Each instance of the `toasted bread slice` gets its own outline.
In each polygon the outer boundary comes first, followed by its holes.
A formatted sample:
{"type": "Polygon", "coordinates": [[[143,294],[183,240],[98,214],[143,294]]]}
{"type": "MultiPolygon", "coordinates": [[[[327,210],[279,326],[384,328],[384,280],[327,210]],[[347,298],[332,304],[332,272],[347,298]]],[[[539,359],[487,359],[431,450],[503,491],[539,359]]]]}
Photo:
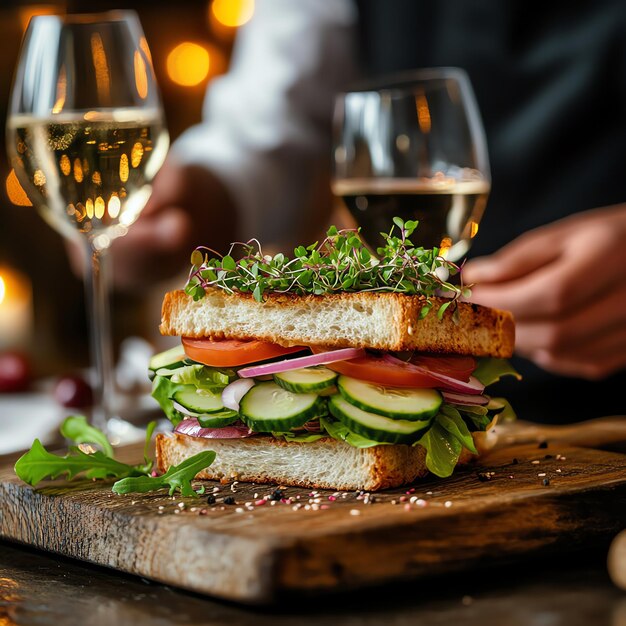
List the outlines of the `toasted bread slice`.
{"type": "Polygon", "coordinates": [[[318,296],[297,296],[286,294],[268,294],[264,302],[259,303],[248,294],[229,294],[220,289],[210,288],[202,300],[196,301],[180,290],[167,293],[163,302],[161,334],[193,337],[256,339],[286,346],[301,345],[316,345],[332,347],[362,347],[390,351],[416,350],[428,352],[507,358],[512,355],[514,344],[514,322],[511,313],[469,303],[459,303],[459,323],[455,324],[449,306],[440,321],[434,311],[447,300],[435,298],[435,307],[423,320],[418,318],[425,301],[423,297],[391,293],[347,293],[318,296]]]}
{"type": "MultiPolygon", "coordinates": [[[[246,482],[265,483],[337,490],[355,490],[360,489],[371,491],[402,486],[428,474],[425,464],[426,451],[422,446],[384,445],[360,449],[327,437],[312,443],[288,442],[268,436],[260,436],[242,439],[205,439],[176,433],[169,435],[158,434],[156,440],[156,454],[158,468],[161,472],[204,450],[216,451],[216,458],[212,465],[197,475],[198,479],[234,479],[246,482]]],[[[460,463],[467,463],[473,456],[464,449],[460,463]]]]}

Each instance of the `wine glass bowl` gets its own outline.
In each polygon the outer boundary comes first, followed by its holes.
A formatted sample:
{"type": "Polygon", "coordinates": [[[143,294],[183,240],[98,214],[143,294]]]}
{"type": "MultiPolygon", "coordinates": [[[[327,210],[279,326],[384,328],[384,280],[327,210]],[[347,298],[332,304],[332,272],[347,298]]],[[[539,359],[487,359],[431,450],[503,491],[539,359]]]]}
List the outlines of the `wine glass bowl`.
{"type": "Polygon", "coordinates": [[[419,227],[412,238],[416,244],[440,249],[441,254],[454,262],[466,254],[478,230],[490,189],[490,172],[484,132],[469,79],[463,70],[454,67],[420,71],[390,79],[383,84],[340,94],[336,101],[334,119],[333,163],[334,167],[332,185],[334,194],[342,198],[358,226],[365,241],[374,249],[383,242],[379,232],[390,232],[393,216],[419,221],[419,227]]]}
{"type": "Polygon", "coordinates": [[[137,18],[133,12],[117,11],[104,14],[35,17],[26,32],[15,80],[7,129],[9,156],[18,178],[35,206],[49,223],[66,237],[85,235],[96,249],[105,249],[135,221],[150,195],[150,182],[163,161],[168,147],[168,138],[148,47],[137,18]]]}
{"type": "Polygon", "coordinates": [[[32,18],[25,35],[15,76],[7,121],[7,145],[9,157],[18,178],[33,204],[48,223],[65,237],[80,243],[91,260],[86,282],[92,358],[95,374],[93,423],[106,430],[113,416],[114,384],[109,312],[109,288],[106,253],[113,240],[124,235],[143,209],[151,193],[151,181],[164,161],[169,143],[161,102],[147,42],[136,14],[131,11],[114,11],[87,15],[45,15],[32,18]]]}

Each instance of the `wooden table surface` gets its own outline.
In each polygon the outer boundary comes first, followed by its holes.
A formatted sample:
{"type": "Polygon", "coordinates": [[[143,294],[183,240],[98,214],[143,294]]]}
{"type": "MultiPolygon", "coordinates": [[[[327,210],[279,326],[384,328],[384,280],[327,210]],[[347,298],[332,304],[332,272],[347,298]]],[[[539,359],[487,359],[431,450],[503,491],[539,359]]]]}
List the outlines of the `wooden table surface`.
{"type": "Polygon", "coordinates": [[[421,600],[415,597],[415,583],[398,585],[367,592],[336,596],[319,601],[303,600],[263,609],[252,609],[217,601],[138,578],[6,543],[0,543],[0,625],[96,626],[206,624],[213,626],[402,626],[407,625],[500,626],[623,626],[626,622],[626,595],[611,584],[606,573],[604,549],[524,564],[519,564],[465,575],[449,576],[420,585],[421,600]]]}

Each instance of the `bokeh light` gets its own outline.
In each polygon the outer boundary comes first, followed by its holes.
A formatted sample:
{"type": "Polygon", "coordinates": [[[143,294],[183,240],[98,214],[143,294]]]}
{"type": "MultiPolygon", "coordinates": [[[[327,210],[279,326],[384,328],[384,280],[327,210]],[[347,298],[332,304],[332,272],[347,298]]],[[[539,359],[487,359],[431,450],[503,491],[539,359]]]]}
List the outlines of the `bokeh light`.
{"type": "Polygon", "coordinates": [[[32,206],[32,204],[20,183],[13,168],[11,170],[6,180],[6,187],[7,195],[11,203],[17,206],[32,206]]]}
{"type": "Polygon", "coordinates": [[[198,85],[206,79],[209,73],[210,65],[210,58],[209,53],[206,48],[198,44],[190,42],[183,42],[175,47],[168,55],[167,60],[167,71],[171,80],[180,85],[189,87],[198,85]]]}
{"type": "Polygon", "coordinates": [[[255,5],[255,0],[214,0],[211,5],[211,11],[216,20],[224,26],[235,28],[241,26],[249,21],[253,17],[255,5]]]}

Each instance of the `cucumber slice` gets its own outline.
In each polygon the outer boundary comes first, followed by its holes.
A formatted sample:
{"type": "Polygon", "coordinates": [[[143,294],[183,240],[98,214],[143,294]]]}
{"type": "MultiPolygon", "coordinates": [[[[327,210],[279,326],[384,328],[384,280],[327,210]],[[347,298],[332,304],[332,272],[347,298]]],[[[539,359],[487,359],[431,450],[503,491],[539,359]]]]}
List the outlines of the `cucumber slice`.
{"type": "Polygon", "coordinates": [[[274,382],[262,382],[251,388],[243,397],[240,402],[240,412],[242,421],[250,428],[257,432],[286,432],[293,428],[300,427],[313,418],[327,414],[326,402],[314,393],[295,393],[285,390],[274,382]]]}
{"type": "Polygon", "coordinates": [[[239,419],[239,414],[235,411],[228,409],[208,415],[198,415],[197,418],[200,425],[204,428],[222,428],[230,425],[239,419]]]}
{"type": "Polygon", "coordinates": [[[345,376],[340,376],[337,382],[338,389],[341,395],[350,403],[364,411],[391,418],[409,420],[421,420],[428,419],[436,415],[443,401],[441,394],[435,389],[387,387],[345,376]]]}
{"type": "Polygon", "coordinates": [[[186,358],[186,356],[182,345],[180,345],[155,355],[150,360],[149,365],[149,369],[156,372],[156,371],[164,368],[169,369],[180,367],[184,364],[183,362],[186,358]]]}
{"type": "Polygon", "coordinates": [[[286,390],[297,393],[319,392],[334,386],[338,374],[327,368],[320,366],[316,367],[302,368],[285,372],[274,374],[274,381],[286,390]]]}
{"type": "Polygon", "coordinates": [[[196,418],[201,426],[205,428],[220,428],[228,426],[239,419],[239,414],[235,411],[228,409],[209,414],[203,414],[191,411],[181,405],[175,401],[173,401],[173,408],[181,415],[182,419],[189,418],[196,418]]]}
{"type": "Polygon", "coordinates": [[[328,406],[331,414],[353,432],[374,441],[396,444],[411,444],[418,440],[431,425],[431,420],[405,420],[393,419],[367,412],[351,404],[340,395],[336,395],[329,399],[328,406]]]}
{"type": "Polygon", "coordinates": [[[182,389],[174,393],[173,400],[189,411],[200,414],[213,413],[224,409],[221,397],[221,394],[216,394],[207,390],[193,389],[182,389]]]}

